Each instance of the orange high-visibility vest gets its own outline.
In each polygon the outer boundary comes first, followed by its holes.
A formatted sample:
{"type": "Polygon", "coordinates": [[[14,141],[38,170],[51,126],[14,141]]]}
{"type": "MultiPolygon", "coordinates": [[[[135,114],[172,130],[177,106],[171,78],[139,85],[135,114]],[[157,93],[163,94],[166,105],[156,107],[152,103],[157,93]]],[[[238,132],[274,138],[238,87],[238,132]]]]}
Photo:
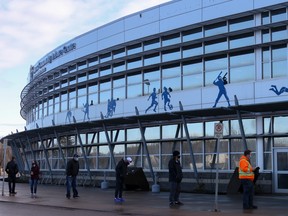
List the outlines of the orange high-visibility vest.
{"type": "Polygon", "coordinates": [[[253,181],[254,179],[254,175],[253,168],[250,163],[247,159],[247,157],[243,156],[240,158],[239,165],[239,179],[247,179],[253,181]]]}

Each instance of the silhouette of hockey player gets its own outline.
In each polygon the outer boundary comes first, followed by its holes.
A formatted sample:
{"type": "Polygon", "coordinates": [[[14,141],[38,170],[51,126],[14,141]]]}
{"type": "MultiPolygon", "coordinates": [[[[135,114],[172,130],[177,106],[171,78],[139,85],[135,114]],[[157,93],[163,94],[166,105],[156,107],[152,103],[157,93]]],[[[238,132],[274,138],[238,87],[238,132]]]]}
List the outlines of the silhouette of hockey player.
{"type": "Polygon", "coordinates": [[[84,113],[84,117],[83,121],[87,120],[86,119],[86,115],[87,117],[87,119],[90,120],[89,115],[89,104],[87,100],[86,104],[83,104],[83,109],[82,110],[84,113]]]}
{"type": "Polygon", "coordinates": [[[145,111],[146,114],[148,110],[154,106],[154,107],[153,111],[156,112],[156,109],[158,105],[157,99],[156,101],[157,97],[156,88],[153,88],[153,91],[148,98],[147,101],[149,101],[151,97],[151,104],[145,111]]]}
{"type": "MultiPolygon", "coordinates": [[[[112,98],[111,100],[109,99],[108,98],[107,111],[107,115],[106,113],[105,118],[107,118],[112,117],[116,110],[116,100],[112,98]]],[[[116,99],[119,100],[119,98],[116,99]]]]}
{"type": "Polygon", "coordinates": [[[278,91],[277,87],[275,85],[271,85],[271,87],[272,88],[268,89],[272,91],[279,96],[280,95],[285,92],[288,92],[288,88],[287,87],[283,87],[278,91]]]}
{"type": "Polygon", "coordinates": [[[229,107],[230,105],[230,103],[229,99],[227,95],[226,89],[224,85],[228,84],[227,83],[227,79],[226,77],[227,73],[225,74],[223,78],[222,79],[221,73],[222,75],[222,71],[221,71],[218,76],[213,82],[214,85],[218,86],[219,90],[219,92],[214,105],[213,107],[216,107],[217,104],[222,95],[224,95],[224,97],[225,97],[228,104],[229,107]]]}
{"type": "Polygon", "coordinates": [[[166,108],[167,105],[170,110],[174,109],[173,108],[173,105],[170,104],[170,100],[171,96],[170,93],[169,93],[170,92],[173,90],[170,88],[169,89],[169,92],[168,92],[168,90],[165,86],[164,89],[163,87],[164,91],[161,96],[162,98],[163,101],[164,99],[164,110],[167,111],[166,108]]]}

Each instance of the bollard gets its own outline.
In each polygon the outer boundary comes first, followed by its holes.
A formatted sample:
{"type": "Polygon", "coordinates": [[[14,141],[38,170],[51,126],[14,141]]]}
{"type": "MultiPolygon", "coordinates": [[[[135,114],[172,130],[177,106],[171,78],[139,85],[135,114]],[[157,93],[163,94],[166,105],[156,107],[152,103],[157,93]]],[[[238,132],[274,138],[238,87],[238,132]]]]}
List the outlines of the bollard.
{"type": "Polygon", "coordinates": [[[155,181],[153,185],[152,186],[152,192],[155,193],[159,193],[160,191],[160,185],[158,184],[157,183],[159,179],[157,175],[157,173],[155,173],[155,181]]]}
{"type": "Polygon", "coordinates": [[[105,181],[101,182],[101,189],[108,189],[109,188],[109,184],[106,180],[106,172],[104,172],[104,180],[105,181]]]}

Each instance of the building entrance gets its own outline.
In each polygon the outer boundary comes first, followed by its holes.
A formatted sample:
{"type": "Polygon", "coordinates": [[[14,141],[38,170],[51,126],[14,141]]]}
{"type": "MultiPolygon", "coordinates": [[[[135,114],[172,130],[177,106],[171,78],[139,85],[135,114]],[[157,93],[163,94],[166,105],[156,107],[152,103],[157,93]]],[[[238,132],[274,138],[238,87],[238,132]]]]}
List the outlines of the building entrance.
{"type": "Polygon", "coordinates": [[[288,148],[284,148],[286,149],[275,149],[274,152],[274,191],[277,193],[288,193],[288,148]]]}

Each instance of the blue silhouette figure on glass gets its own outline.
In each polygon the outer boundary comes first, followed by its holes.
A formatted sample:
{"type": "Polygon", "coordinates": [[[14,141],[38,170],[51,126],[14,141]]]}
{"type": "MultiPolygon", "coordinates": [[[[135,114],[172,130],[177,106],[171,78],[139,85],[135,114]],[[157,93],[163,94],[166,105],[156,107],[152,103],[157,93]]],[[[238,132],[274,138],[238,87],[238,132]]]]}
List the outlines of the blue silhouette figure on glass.
{"type": "Polygon", "coordinates": [[[90,120],[89,115],[89,104],[87,100],[86,104],[83,104],[83,109],[82,110],[84,113],[84,117],[83,121],[87,120],[86,119],[86,115],[87,117],[87,119],[90,120]]]}
{"type": "Polygon", "coordinates": [[[153,111],[156,112],[156,109],[158,105],[157,99],[156,101],[157,97],[156,88],[153,88],[153,91],[150,95],[147,100],[149,101],[151,97],[151,104],[145,111],[146,114],[148,110],[154,106],[154,107],[153,111]]]}
{"type": "Polygon", "coordinates": [[[72,113],[69,109],[66,115],[65,123],[67,123],[67,118],[68,120],[68,122],[71,123],[71,121],[72,113]]]}
{"type": "MultiPolygon", "coordinates": [[[[105,118],[107,118],[112,117],[116,110],[116,100],[112,98],[111,100],[109,99],[108,98],[107,111],[107,115],[106,113],[105,118]]],[[[119,100],[119,98],[116,99],[119,100]]]]}
{"type": "Polygon", "coordinates": [[[271,87],[272,88],[268,89],[272,91],[279,96],[280,95],[285,92],[288,92],[288,88],[286,87],[281,87],[281,88],[279,91],[278,88],[275,86],[277,85],[271,85],[271,87]]]}
{"type": "Polygon", "coordinates": [[[227,72],[223,77],[222,79],[221,73],[222,75],[222,70],[217,77],[213,82],[214,85],[218,86],[219,90],[219,92],[214,105],[213,107],[216,107],[217,104],[222,95],[224,95],[224,97],[225,97],[228,104],[228,106],[230,106],[230,102],[228,97],[227,94],[226,89],[224,85],[225,85],[229,82],[227,82],[227,77],[226,79],[227,72]]]}
{"type": "Polygon", "coordinates": [[[167,111],[166,107],[167,105],[170,110],[174,109],[173,108],[173,105],[170,104],[170,100],[171,96],[169,92],[173,92],[172,91],[172,88],[169,87],[169,91],[168,90],[165,86],[164,89],[163,87],[164,91],[161,96],[162,98],[163,101],[164,99],[164,110],[167,111]]]}

